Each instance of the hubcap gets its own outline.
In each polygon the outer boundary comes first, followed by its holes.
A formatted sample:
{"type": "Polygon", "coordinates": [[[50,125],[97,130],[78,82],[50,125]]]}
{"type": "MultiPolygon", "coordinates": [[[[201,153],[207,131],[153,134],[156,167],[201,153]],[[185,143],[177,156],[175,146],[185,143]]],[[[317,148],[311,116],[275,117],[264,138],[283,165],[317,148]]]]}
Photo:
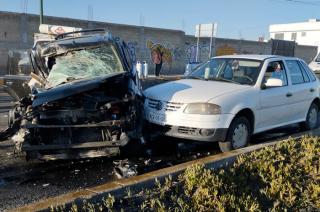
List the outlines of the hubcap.
{"type": "Polygon", "coordinates": [[[245,124],[241,123],[242,124],[238,124],[234,130],[233,136],[232,138],[233,142],[233,146],[236,150],[236,148],[240,148],[245,146],[247,142],[248,134],[249,134],[247,126],[245,124]]]}
{"type": "Polygon", "coordinates": [[[316,126],[317,122],[317,115],[318,117],[317,110],[314,108],[312,108],[309,114],[309,119],[308,121],[311,128],[312,126],[312,128],[316,126]]]}

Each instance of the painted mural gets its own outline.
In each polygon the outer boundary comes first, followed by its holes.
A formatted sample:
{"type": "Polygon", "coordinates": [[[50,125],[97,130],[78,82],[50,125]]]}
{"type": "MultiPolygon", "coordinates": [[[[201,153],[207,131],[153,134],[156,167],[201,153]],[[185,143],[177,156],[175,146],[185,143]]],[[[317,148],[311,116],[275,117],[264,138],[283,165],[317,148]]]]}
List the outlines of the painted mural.
{"type": "Polygon", "coordinates": [[[136,49],[137,45],[138,47],[138,42],[134,41],[134,42],[131,41],[127,43],[128,49],[129,49],[129,53],[134,64],[135,63],[137,62],[136,49]]]}
{"type": "MultiPolygon", "coordinates": [[[[197,45],[195,44],[186,44],[185,54],[186,54],[187,63],[196,63],[197,57],[196,59],[197,45]]],[[[201,61],[204,56],[207,60],[209,53],[210,49],[209,44],[208,44],[204,42],[204,43],[199,44],[199,61],[201,61]]]]}
{"type": "Polygon", "coordinates": [[[147,41],[147,47],[150,51],[150,56],[153,64],[155,64],[155,75],[158,76],[159,76],[164,64],[168,64],[169,68],[168,72],[170,72],[170,71],[172,67],[173,57],[172,50],[168,48],[161,44],[152,42],[153,41],[147,41]]]}
{"type": "Polygon", "coordinates": [[[225,44],[225,45],[218,47],[216,53],[217,56],[228,55],[232,55],[237,53],[235,49],[234,48],[230,46],[225,44]]]}
{"type": "MultiPolygon", "coordinates": [[[[135,63],[137,62],[137,53],[136,49],[138,46],[138,42],[136,41],[126,41],[128,48],[129,53],[131,57],[132,62],[135,63]]],[[[115,40],[119,42],[121,41],[120,37],[114,37],[115,40]]]]}

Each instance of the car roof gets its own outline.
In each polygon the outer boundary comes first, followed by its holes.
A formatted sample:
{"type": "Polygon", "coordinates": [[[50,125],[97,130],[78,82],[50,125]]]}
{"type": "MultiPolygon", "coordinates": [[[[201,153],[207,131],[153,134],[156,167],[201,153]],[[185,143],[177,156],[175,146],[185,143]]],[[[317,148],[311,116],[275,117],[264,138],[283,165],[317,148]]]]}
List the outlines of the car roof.
{"type": "Polygon", "coordinates": [[[242,54],[244,55],[228,55],[213,57],[216,58],[228,58],[243,59],[260,60],[262,61],[268,59],[298,59],[294,57],[290,57],[275,55],[257,55],[259,54],[246,55],[242,54]]]}
{"type": "Polygon", "coordinates": [[[45,42],[42,44],[37,45],[33,48],[39,48],[40,50],[41,56],[49,56],[58,55],[65,52],[65,51],[78,48],[82,46],[100,46],[104,44],[105,43],[111,42],[115,42],[115,40],[110,33],[107,33],[103,34],[93,34],[81,36],[73,37],[68,37],[56,40],[45,42]]]}

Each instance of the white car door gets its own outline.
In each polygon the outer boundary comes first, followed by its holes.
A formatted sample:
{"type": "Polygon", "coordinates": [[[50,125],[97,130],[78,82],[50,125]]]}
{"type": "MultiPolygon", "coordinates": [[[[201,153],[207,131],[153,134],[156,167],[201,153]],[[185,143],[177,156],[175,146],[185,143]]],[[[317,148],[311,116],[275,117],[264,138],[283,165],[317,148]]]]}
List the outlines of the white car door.
{"type": "Polygon", "coordinates": [[[256,124],[256,133],[281,126],[287,123],[289,119],[290,114],[288,104],[288,100],[290,97],[290,93],[287,74],[287,71],[282,60],[273,60],[268,62],[261,85],[261,89],[259,95],[259,106],[257,111],[256,124]],[[277,78],[282,80],[282,86],[274,87],[268,87],[264,86],[269,78],[277,78]],[[274,67],[278,64],[280,67],[279,74],[274,74],[274,67]]]}
{"type": "Polygon", "coordinates": [[[312,101],[315,97],[317,90],[317,82],[312,80],[306,71],[303,67],[299,60],[295,59],[286,59],[285,63],[289,71],[289,76],[291,84],[290,89],[290,93],[293,95],[289,98],[288,98],[290,106],[290,113],[291,111],[290,120],[291,122],[295,122],[304,121],[307,113],[312,101]]]}

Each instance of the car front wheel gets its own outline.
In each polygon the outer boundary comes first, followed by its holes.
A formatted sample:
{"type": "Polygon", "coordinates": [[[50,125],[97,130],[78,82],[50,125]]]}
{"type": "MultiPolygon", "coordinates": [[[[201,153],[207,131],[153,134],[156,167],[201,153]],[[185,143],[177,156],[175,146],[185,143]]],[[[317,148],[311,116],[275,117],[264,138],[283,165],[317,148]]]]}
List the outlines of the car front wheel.
{"type": "Polygon", "coordinates": [[[219,146],[221,151],[223,152],[227,152],[236,149],[242,148],[248,145],[251,135],[251,128],[250,123],[246,117],[236,117],[231,124],[228,131],[227,138],[225,142],[219,142],[219,146]]]}

